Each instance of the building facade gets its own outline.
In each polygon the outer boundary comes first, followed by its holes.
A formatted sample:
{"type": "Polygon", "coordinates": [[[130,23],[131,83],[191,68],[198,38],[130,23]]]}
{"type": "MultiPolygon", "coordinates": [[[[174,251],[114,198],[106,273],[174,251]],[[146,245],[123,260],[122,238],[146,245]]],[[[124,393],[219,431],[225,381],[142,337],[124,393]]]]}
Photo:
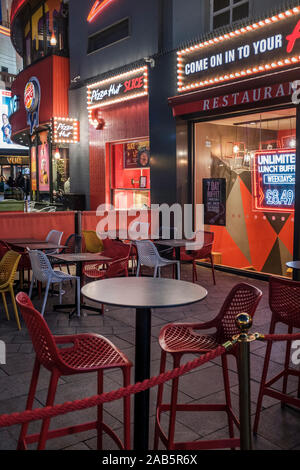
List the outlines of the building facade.
{"type": "Polygon", "coordinates": [[[218,0],[167,0],[112,2],[90,0],[85,2],[52,0],[34,1],[14,0],[12,14],[12,41],[24,60],[25,69],[16,79],[13,89],[20,98],[20,109],[11,117],[18,135],[28,134],[32,125],[31,148],[33,190],[43,197],[58,189],[69,179],[71,193],[85,194],[87,208],[94,210],[105,201],[119,208],[144,208],[156,203],[205,204],[205,226],[215,234],[214,250],[216,263],[228,269],[241,269],[248,272],[288,275],[285,263],[298,254],[297,222],[298,218],[297,167],[297,95],[292,86],[299,76],[300,42],[300,5],[298,1],[218,0]],[[38,123],[34,123],[36,107],[30,109],[32,93],[38,95],[39,116],[38,123]],[[44,186],[41,175],[49,172],[49,184],[44,186]],[[24,100],[24,91],[28,85],[28,104],[24,100]],[[72,123],[77,123],[81,130],[76,131],[72,123]],[[30,82],[35,76],[39,85],[30,82]]]}

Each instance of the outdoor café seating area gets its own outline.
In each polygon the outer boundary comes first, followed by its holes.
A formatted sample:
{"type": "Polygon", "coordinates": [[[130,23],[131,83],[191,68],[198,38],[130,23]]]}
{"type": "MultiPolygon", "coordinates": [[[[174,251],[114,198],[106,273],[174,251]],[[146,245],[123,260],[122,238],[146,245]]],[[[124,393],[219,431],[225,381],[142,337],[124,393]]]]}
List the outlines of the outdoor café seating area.
{"type": "Polygon", "coordinates": [[[158,449],[177,450],[240,449],[245,445],[245,384],[248,361],[243,362],[241,342],[249,327],[250,361],[250,430],[253,448],[263,450],[300,449],[300,389],[299,354],[295,347],[300,338],[300,283],[285,278],[272,276],[263,280],[226,273],[214,266],[212,233],[204,231],[201,246],[194,250],[187,249],[184,240],[162,237],[151,241],[150,218],[141,231],[149,230],[149,238],[134,240],[129,236],[134,218],[113,233],[99,231],[100,216],[93,212],[1,214],[0,255],[0,339],[6,350],[5,364],[0,362],[0,450],[30,449],[49,450],[137,450],[158,449]]]}

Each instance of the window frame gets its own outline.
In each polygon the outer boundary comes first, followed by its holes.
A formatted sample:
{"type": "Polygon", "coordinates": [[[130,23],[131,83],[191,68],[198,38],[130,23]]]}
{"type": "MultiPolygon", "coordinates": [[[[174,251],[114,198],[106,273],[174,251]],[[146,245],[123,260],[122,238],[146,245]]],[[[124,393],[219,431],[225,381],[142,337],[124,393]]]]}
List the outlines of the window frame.
{"type": "Polygon", "coordinates": [[[234,0],[229,0],[229,6],[226,7],[215,12],[214,9],[214,0],[210,0],[210,30],[213,31],[219,28],[214,28],[214,18],[219,15],[223,13],[225,13],[229,11],[230,15],[230,22],[222,27],[225,27],[229,25],[234,24],[240,21],[249,19],[251,17],[252,7],[252,0],[240,0],[236,3],[234,3],[234,0]],[[248,17],[245,17],[239,20],[233,21],[233,11],[234,9],[248,3],[249,7],[249,13],[248,17]]]}
{"type": "Polygon", "coordinates": [[[87,56],[89,56],[105,49],[121,42],[130,39],[132,36],[132,24],[131,17],[128,16],[100,30],[88,36],[87,41],[87,56]],[[93,37],[110,29],[125,21],[128,21],[128,35],[125,37],[117,40],[111,43],[89,52],[89,42],[93,37]]]}

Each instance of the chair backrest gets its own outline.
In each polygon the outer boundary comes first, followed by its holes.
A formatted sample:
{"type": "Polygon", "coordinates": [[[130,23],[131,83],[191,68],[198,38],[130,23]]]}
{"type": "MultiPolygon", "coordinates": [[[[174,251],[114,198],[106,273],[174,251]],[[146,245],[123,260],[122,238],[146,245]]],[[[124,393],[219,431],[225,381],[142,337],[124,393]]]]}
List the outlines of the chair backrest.
{"type": "Polygon", "coordinates": [[[7,251],[3,257],[0,262],[0,286],[6,284],[12,284],[14,280],[18,265],[21,258],[20,254],[14,251],[10,250],[11,251],[7,251]]]}
{"type": "Polygon", "coordinates": [[[55,230],[51,230],[48,234],[46,238],[46,240],[47,242],[55,244],[60,245],[62,239],[63,233],[63,232],[55,230]]]}
{"type": "Polygon", "coordinates": [[[0,240],[0,260],[2,259],[6,252],[8,252],[10,249],[8,244],[2,240],[0,240]]]}
{"type": "Polygon", "coordinates": [[[122,258],[112,261],[114,262],[109,263],[108,268],[105,275],[106,278],[110,278],[124,276],[128,276],[128,268],[129,258],[131,250],[131,244],[127,244],[129,245],[124,245],[124,252],[127,248],[128,251],[126,255],[125,254],[122,258]]]}
{"type": "Polygon", "coordinates": [[[281,278],[271,277],[269,281],[269,306],[276,320],[296,328],[300,328],[300,282],[289,280],[281,278]]]}
{"type": "Polygon", "coordinates": [[[69,236],[65,244],[66,248],[63,249],[61,253],[73,253],[80,252],[81,245],[82,241],[82,237],[81,236],[76,234],[73,234],[69,236]]]}
{"type": "Polygon", "coordinates": [[[82,231],[83,236],[85,244],[86,251],[90,253],[99,253],[103,251],[103,244],[102,240],[98,238],[96,231],[82,231]]]}
{"type": "Polygon", "coordinates": [[[59,351],[57,347],[53,336],[46,322],[39,312],[34,307],[28,296],[25,293],[21,292],[16,295],[16,300],[21,312],[23,318],[25,322],[32,341],[33,346],[39,362],[47,369],[51,371],[54,366],[58,366],[62,362],[60,358],[59,351]]]}
{"type": "Polygon", "coordinates": [[[129,237],[131,240],[144,239],[148,239],[149,237],[149,233],[150,223],[144,222],[134,221],[129,225],[128,229],[128,233],[129,237]]]}
{"type": "Polygon", "coordinates": [[[152,242],[148,240],[144,240],[142,241],[135,241],[135,244],[137,248],[138,254],[138,259],[141,264],[145,266],[151,267],[155,267],[161,258],[156,247],[153,242],[152,242]]]}
{"type": "Polygon", "coordinates": [[[217,340],[220,342],[224,342],[232,339],[232,337],[241,333],[236,324],[236,318],[241,313],[246,313],[253,317],[257,308],[259,302],[262,296],[262,292],[254,286],[244,283],[240,283],[233,288],[227,297],[216,320],[217,326],[217,340]]]}
{"type": "Polygon", "coordinates": [[[46,254],[41,251],[28,249],[29,254],[31,263],[31,265],[34,276],[38,281],[43,282],[47,282],[47,281],[53,272],[53,270],[51,266],[51,264],[46,254]]]}

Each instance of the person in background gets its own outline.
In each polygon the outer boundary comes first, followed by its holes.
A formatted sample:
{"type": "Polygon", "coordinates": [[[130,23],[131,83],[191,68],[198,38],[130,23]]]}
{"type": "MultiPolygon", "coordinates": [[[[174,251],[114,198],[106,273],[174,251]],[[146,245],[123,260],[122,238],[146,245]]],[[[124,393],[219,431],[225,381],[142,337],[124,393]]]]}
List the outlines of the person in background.
{"type": "Polygon", "coordinates": [[[10,176],[8,179],[7,183],[10,188],[13,188],[15,186],[15,182],[14,179],[10,176]]]}
{"type": "Polygon", "coordinates": [[[70,193],[70,177],[69,177],[64,184],[64,191],[66,194],[70,193]]]}
{"type": "Polygon", "coordinates": [[[21,172],[19,172],[17,177],[16,182],[17,187],[22,189],[23,191],[25,188],[25,181],[24,177],[21,172]]]}

